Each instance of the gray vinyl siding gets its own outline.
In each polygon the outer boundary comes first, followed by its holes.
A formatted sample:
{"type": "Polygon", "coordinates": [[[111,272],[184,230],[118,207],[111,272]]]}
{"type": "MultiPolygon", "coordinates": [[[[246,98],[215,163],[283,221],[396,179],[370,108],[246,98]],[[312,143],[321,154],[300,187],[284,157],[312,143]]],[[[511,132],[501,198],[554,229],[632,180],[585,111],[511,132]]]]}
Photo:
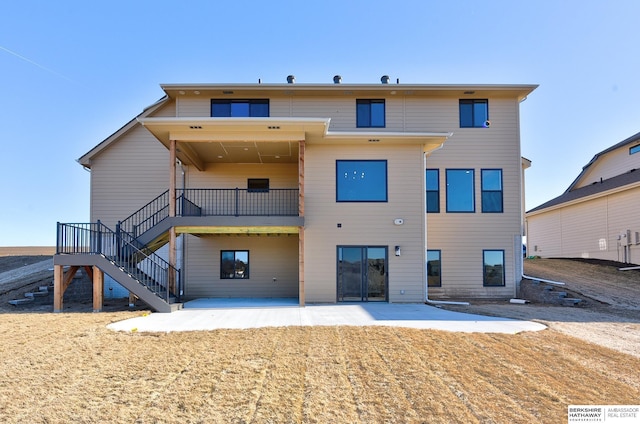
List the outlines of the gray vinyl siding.
{"type": "MultiPolygon", "coordinates": [[[[518,122],[518,103],[514,100],[489,99],[489,109],[492,126],[488,128],[458,128],[441,149],[428,156],[427,168],[440,170],[440,213],[427,213],[427,249],[442,250],[442,287],[429,289],[429,297],[434,298],[457,298],[461,297],[492,298],[503,298],[515,295],[515,287],[520,278],[519,262],[515,255],[523,255],[519,242],[517,250],[513,241],[522,235],[521,210],[521,163],[518,122]],[[446,169],[474,169],[474,183],[475,213],[448,213],[446,199],[446,169]],[[482,213],[481,194],[481,169],[503,169],[503,213],[482,213]],[[505,250],[505,270],[506,282],[504,287],[483,287],[483,249],[505,250]]],[[[459,127],[457,99],[454,106],[447,108],[459,127]]]]}
{"type": "Polygon", "coordinates": [[[610,152],[599,158],[584,174],[575,188],[583,187],[595,183],[600,182],[601,178],[605,180],[629,171],[632,169],[640,169],[640,152],[633,155],[629,154],[629,146],[627,145],[610,152]]]}
{"type": "Polygon", "coordinates": [[[104,224],[113,229],[118,221],[122,220],[168,189],[169,183],[168,173],[169,161],[169,151],[151,135],[146,129],[138,125],[92,160],[91,167],[91,222],[101,220],[104,224]]]}
{"type": "MultiPolygon", "coordinates": [[[[544,257],[572,257],[593,258],[620,261],[624,259],[618,244],[618,236],[627,230],[631,231],[632,239],[635,243],[635,232],[640,232],[640,220],[637,213],[637,206],[640,199],[640,187],[631,189],[577,203],[527,216],[529,254],[544,257]],[[601,240],[607,243],[602,247],[601,240]]],[[[640,244],[631,246],[631,263],[640,263],[640,244]]]]}
{"type": "Polygon", "coordinates": [[[245,297],[268,298],[298,297],[298,235],[252,236],[244,236],[228,235],[196,237],[191,235],[186,238],[185,296],[187,300],[204,297],[245,297]],[[249,250],[249,279],[220,279],[220,254],[220,250],[249,250]]]}
{"type": "Polygon", "coordinates": [[[389,258],[389,301],[394,302],[419,302],[424,300],[424,216],[422,176],[422,151],[420,146],[342,146],[339,150],[328,146],[308,145],[305,156],[305,290],[307,302],[336,302],[336,279],[337,265],[336,248],[340,245],[355,246],[387,246],[389,258]],[[335,168],[337,159],[350,159],[367,160],[380,159],[387,160],[388,184],[388,202],[378,203],[368,203],[336,202],[335,168]],[[402,255],[398,258],[394,254],[394,245],[402,246],[402,255]],[[393,225],[396,218],[404,219],[404,225],[393,225]]]}

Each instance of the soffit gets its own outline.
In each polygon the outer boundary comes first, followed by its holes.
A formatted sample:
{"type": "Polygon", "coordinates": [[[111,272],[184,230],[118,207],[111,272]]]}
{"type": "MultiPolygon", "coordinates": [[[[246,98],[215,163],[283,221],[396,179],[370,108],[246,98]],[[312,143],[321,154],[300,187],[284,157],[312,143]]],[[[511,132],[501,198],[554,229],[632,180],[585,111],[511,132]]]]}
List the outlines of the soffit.
{"type": "Polygon", "coordinates": [[[206,163],[297,163],[298,159],[300,141],[310,144],[349,145],[392,144],[410,144],[423,145],[425,153],[439,148],[452,133],[409,133],[385,131],[374,132],[370,131],[336,132],[327,131],[331,119],[325,118],[154,118],[139,119],[140,123],[168,148],[172,140],[176,140],[177,157],[184,163],[203,170],[206,163]]]}
{"type": "Polygon", "coordinates": [[[381,97],[390,98],[394,96],[423,97],[478,98],[515,98],[523,101],[538,85],[482,84],[467,85],[447,84],[299,84],[162,84],[162,88],[170,98],[185,96],[197,96],[207,98],[266,98],[295,96],[304,97],[328,97],[344,96],[381,97]]]}

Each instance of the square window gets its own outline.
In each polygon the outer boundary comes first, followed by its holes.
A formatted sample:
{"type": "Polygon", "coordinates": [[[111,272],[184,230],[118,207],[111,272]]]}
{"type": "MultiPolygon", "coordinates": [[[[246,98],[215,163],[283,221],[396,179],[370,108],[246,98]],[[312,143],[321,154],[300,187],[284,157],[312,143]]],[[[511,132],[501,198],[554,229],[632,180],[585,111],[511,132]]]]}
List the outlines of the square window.
{"type": "Polygon", "coordinates": [[[440,213],[440,204],[439,181],[439,169],[426,169],[426,213],[440,213]]]}
{"type": "Polygon", "coordinates": [[[366,99],[358,99],[356,102],[356,123],[358,128],[376,127],[381,128],[385,127],[385,99],[376,99],[372,100],[366,99]]]}
{"type": "Polygon", "coordinates": [[[237,100],[227,100],[211,99],[211,117],[269,117],[269,99],[237,100]]]}
{"type": "Polygon", "coordinates": [[[228,250],[224,251],[221,251],[220,272],[220,279],[249,279],[249,251],[243,251],[228,250]]]}
{"type": "Polygon", "coordinates": [[[336,160],[336,202],[387,202],[387,160],[336,160]]]}
{"type": "Polygon", "coordinates": [[[481,172],[482,200],[482,213],[503,213],[503,196],[502,173],[502,169],[483,169],[481,172]]]}
{"type": "Polygon", "coordinates": [[[474,183],[474,169],[446,169],[446,192],[447,212],[475,212],[474,183]]]}
{"type": "Polygon", "coordinates": [[[441,250],[427,250],[427,271],[428,287],[441,287],[441,250]]]}
{"type": "Polygon", "coordinates": [[[504,250],[483,250],[483,286],[505,286],[504,256],[504,250]]]}
{"type": "Polygon", "coordinates": [[[489,126],[488,104],[488,100],[484,99],[460,99],[459,102],[460,128],[480,128],[489,126]]]}
{"type": "Polygon", "coordinates": [[[269,192],[269,178],[251,178],[247,180],[247,184],[248,192],[269,192]]]}

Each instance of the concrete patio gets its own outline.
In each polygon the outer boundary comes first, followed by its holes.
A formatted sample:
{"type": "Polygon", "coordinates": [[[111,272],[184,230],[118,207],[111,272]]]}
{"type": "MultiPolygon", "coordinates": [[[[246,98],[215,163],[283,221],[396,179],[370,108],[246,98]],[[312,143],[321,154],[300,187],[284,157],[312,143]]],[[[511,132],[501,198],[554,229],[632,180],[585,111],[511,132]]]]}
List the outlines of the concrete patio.
{"type": "Polygon", "coordinates": [[[159,332],[190,331],[203,331],[221,329],[242,329],[266,327],[305,326],[390,326],[441,330],[458,332],[517,333],[524,331],[539,331],[547,327],[539,323],[455,312],[424,304],[363,303],[311,304],[299,308],[297,299],[198,299],[185,303],[184,309],[171,313],[154,313],[110,324],[108,328],[116,331],[159,332]]]}

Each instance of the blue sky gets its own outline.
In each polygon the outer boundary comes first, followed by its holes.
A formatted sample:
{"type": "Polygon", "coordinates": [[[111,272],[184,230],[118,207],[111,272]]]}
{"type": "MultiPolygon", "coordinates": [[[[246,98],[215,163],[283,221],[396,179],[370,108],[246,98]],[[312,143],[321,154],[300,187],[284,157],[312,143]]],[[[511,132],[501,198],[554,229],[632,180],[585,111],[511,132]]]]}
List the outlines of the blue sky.
{"type": "Polygon", "coordinates": [[[594,154],[640,131],[640,34],[637,30],[640,2],[634,0],[622,1],[408,1],[232,1],[36,1],[4,1],[0,7],[0,141],[4,160],[0,168],[0,246],[55,245],[55,222],[86,222],[89,218],[89,175],[75,160],[162,96],[161,83],[257,83],[285,83],[287,74],[294,74],[298,83],[331,83],[334,74],[342,75],[344,83],[378,83],[383,73],[402,83],[467,84],[537,84],[541,85],[521,106],[521,132],[522,154],[534,163],[527,172],[526,205],[528,210],[562,193],[594,154]]]}

